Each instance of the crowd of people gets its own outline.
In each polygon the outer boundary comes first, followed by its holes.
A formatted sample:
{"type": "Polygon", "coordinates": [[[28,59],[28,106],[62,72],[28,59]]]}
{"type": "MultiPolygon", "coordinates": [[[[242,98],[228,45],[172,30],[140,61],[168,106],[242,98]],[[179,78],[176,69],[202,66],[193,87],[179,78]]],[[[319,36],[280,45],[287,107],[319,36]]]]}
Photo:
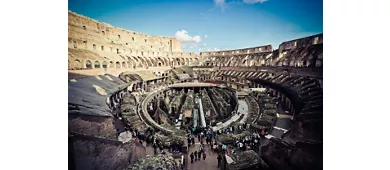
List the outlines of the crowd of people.
{"type": "Polygon", "coordinates": [[[199,144],[200,144],[199,150],[195,150],[195,151],[190,153],[191,163],[193,163],[195,159],[195,161],[200,161],[203,156],[203,160],[205,160],[207,155],[206,156],[205,147],[204,141],[206,141],[206,144],[211,146],[211,145],[215,139],[214,133],[211,128],[205,129],[207,128],[196,128],[198,129],[193,128],[191,133],[187,136],[188,148],[195,145],[195,137],[193,136],[197,136],[199,144]]]}
{"type": "MultiPolygon", "coordinates": [[[[264,135],[265,133],[263,129],[260,133],[257,132],[253,132],[253,134],[246,136],[236,141],[234,145],[236,147],[240,150],[242,151],[251,150],[258,151],[261,144],[260,143],[260,139],[265,136],[264,135]]],[[[234,153],[234,149],[232,152],[234,153]]]]}

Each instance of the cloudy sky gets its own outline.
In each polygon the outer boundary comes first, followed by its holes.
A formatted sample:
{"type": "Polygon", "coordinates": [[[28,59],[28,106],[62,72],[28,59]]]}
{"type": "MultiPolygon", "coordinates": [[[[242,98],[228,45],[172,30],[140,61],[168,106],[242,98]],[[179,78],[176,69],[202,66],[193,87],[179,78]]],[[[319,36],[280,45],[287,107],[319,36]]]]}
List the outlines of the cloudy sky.
{"type": "Polygon", "coordinates": [[[141,32],[151,35],[164,36],[174,36],[182,42],[183,51],[192,52],[197,52],[215,50],[225,50],[251,47],[270,44],[276,49],[281,42],[323,32],[323,0],[69,0],[68,9],[75,12],[103,22],[109,23],[115,26],[134,31],[141,32]]]}

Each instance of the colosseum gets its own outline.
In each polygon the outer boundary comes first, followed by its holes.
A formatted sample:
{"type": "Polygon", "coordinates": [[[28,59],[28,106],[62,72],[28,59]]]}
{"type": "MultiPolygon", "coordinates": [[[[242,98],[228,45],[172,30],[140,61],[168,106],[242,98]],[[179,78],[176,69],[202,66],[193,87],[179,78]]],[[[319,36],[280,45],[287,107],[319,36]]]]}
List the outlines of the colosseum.
{"type": "Polygon", "coordinates": [[[277,47],[265,44],[250,48],[195,53],[182,51],[182,43],[173,37],[153,36],[116,27],[69,11],[68,16],[68,135],[69,169],[83,170],[132,169],[200,169],[243,170],[258,169],[283,170],[322,169],[323,125],[322,79],[323,75],[323,34],[319,34],[283,42],[277,47]]]}

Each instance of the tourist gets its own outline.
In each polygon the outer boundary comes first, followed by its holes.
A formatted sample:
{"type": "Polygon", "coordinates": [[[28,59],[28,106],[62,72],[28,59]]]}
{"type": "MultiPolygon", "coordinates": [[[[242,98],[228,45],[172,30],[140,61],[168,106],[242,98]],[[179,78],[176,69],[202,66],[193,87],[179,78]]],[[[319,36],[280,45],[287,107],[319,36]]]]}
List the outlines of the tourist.
{"type": "Polygon", "coordinates": [[[154,154],[157,155],[157,147],[154,147],[154,154]]]}
{"type": "Polygon", "coordinates": [[[193,151],[190,155],[191,161],[192,164],[194,161],[194,154],[193,151]]]}
{"type": "Polygon", "coordinates": [[[207,153],[203,152],[203,160],[207,159],[206,158],[206,154],[207,153]]]}
{"type": "Polygon", "coordinates": [[[202,155],[200,151],[198,153],[198,159],[200,162],[201,156],[202,155]]]}
{"type": "Polygon", "coordinates": [[[244,146],[242,142],[239,143],[239,148],[243,151],[244,150],[243,147],[244,146]]]}
{"type": "Polygon", "coordinates": [[[181,169],[184,170],[184,166],[186,165],[186,159],[183,154],[181,157],[181,169]]]}
{"type": "Polygon", "coordinates": [[[222,146],[222,152],[225,153],[227,149],[227,147],[224,143],[222,146]]]}
{"type": "Polygon", "coordinates": [[[217,150],[217,144],[215,142],[213,146],[213,150],[216,154],[217,150]]]}
{"type": "Polygon", "coordinates": [[[197,161],[198,153],[195,149],[194,155],[195,157],[195,161],[197,161]]]}
{"type": "Polygon", "coordinates": [[[195,144],[194,140],[195,141],[194,137],[192,135],[191,137],[191,144],[194,145],[195,144]]]}
{"type": "Polygon", "coordinates": [[[220,154],[219,153],[217,158],[218,164],[218,169],[220,167],[222,158],[220,154]]]}
{"type": "Polygon", "coordinates": [[[188,143],[188,147],[192,146],[191,145],[191,138],[189,136],[187,139],[188,143]]]}

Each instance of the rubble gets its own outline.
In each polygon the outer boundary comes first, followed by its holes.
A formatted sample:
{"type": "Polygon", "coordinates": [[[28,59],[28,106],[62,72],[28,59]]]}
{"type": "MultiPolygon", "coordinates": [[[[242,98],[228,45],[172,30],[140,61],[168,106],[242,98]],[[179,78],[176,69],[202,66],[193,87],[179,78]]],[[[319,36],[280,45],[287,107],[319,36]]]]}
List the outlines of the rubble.
{"type": "Polygon", "coordinates": [[[269,167],[268,166],[257,153],[252,150],[248,150],[250,151],[239,152],[232,154],[231,157],[233,161],[232,163],[228,163],[227,166],[227,170],[235,170],[254,169],[266,169],[269,167]]]}
{"type": "Polygon", "coordinates": [[[124,170],[177,170],[179,169],[173,157],[169,156],[160,155],[156,156],[149,156],[149,155],[144,158],[139,160],[135,163],[131,165],[126,169],[124,170]]]}

